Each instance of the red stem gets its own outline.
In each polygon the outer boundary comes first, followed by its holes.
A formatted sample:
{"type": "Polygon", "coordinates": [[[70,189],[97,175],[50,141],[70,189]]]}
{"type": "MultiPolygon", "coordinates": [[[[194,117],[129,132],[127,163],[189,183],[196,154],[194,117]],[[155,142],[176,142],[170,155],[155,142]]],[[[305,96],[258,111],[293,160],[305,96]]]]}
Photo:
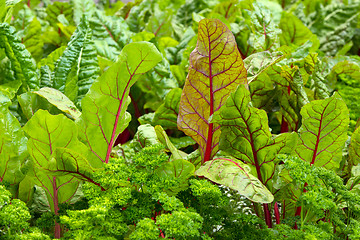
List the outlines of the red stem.
{"type": "MultiPolygon", "coordinates": [[[[53,177],[52,185],[53,189],[53,194],[54,194],[53,198],[54,210],[55,216],[58,216],[59,207],[58,198],[58,191],[56,183],[56,177],[53,177]]],[[[54,235],[55,239],[60,239],[61,235],[61,229],[60,225],[55,218],[55,224],[54,235]]]]}
{"type": "MultiPolygon", "coordinates": [[[[209,76],[210,96],[210,112],[209,116],[212,116],[214,112],[214,103],[213,84],[212,68],[211,49],[211,44],[210,37],[208,37],[209,45],[209,54],[208,58],[209,64],[209,76]]],[[[205,153],[203,161],[203,164],[211,159],[212,146],[213,134],[213,123],[210,123],[209,126],[208,131],[208,135],[206,145],[205,153]]]]}
{"type": "Polygon", "coordinates": [[[280,214],[278,206],[278,204],[279,203],[275,202],[274,207],[274,211],[276,224],[280,224],[280,214]]]}
{"type": "Polygon", "coordinates": [[[267,224],[268,228],[272,228],[272,223],[270,211],[268,205],[269,204],[263,204],[263,206],[265,218],[266,226],[267,224]]]}
{"type": "Polygon", "coordinates": [[[27,3],[27,5],[30,9],[30,6],[31,0],[28,0],[27,3]]]}

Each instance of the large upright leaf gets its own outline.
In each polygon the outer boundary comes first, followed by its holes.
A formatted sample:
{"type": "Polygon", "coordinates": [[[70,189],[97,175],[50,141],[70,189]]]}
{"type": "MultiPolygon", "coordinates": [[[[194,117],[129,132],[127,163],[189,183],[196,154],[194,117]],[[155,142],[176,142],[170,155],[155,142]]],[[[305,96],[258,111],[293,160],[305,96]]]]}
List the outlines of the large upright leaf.
{"type": "Polygon", "coordinates": [[[54,72],[54,87],[67,95],[72,101],[79,102],[87,92],[93,82],[98,76],[100,70],[97,61],[96,51],[92,39],[92,32],[86,17],[83,17],[63,54],[57,62],[54,72]]]}
{"type": "Polygon", "coordinates": [[[38,61],[42,58],[43,52],[43,45],[44,45],[43,41],[41,37],[42,37],[41,25],[37,18],[33,18],[33,19],[30,24],[26,28],[24,32],[24,36],[22,40],[23,43],[36,61],[38,61]]]}
{"type": "Polygon", "coordinates": [[[299,131],[299,135],[300,139],[295,150],[296,154],[303,160],[311,163],[311,165],[320,166],[329,169],[335,169],[339,167],[339,164],[342,158],[342,150],[347,139],[347,130],[349,122],[349,112],[345,103],[341,98],[337,92],[332,97],[322,100],[316,100],[307,104],[301,109],[302,121],[302,125],[299,131]]]}
{"type": "Polygon", "coordinates": [[[20,182],[25,176],[23,168],[26,164],[26,158],[28,157],[27,148],[27,139],[24,135],[19,122],[10,112],[8,108],[11,103],[10,99],[4,95],[0,92],[0,182],[7,182],[11,184],[15,184],[20,182]]]}
{"type": "Polygon", "coordinates": [[[22,89],[25,91],[38,89],[39,85],[39,80],[36,73],[36,67],[29,52],[21,42],[16,36],[15,29],[6,23],[2,23],[0,26],[0,48],[4,48],[6,56],[10,59],[11,63],[11,68],[14,73],[16,79],[22,83],[22,89]]]}
{"type": "Polygon", "coordinates": [[[358,127],[354,132],[351,137],[351,143],[349,147],[349,157],[352,165],[358,165],[356,164],[360,163],[360,128],[358,127]]]}
{"type": "Polygon", "coordinates": [[[219,124],[210,123],[210,118],[225,102],[230,93],[236,89],[239,84],[247,84],[246,71],[234,37],[229,29],[220,20],[214,19],[202,19],[199,24],[197,46],[190,56],[190,62],[189,71],[182,94],[180,102],[180,107],[178,119],[178,128],[194,139],[199,145],[203,160],[203,162],[210,160],[215,155],[218,150],[218,144],[220,135],[219,124]]]}
{"type": "Polygon", "coordinates": [[[232,189],[239,191],[240,194],[255,202],[266,203],[271,203],[274,198],[270,191],[265,187],[261,181],[250,173],[251,171],[249,166],[241,162],[231,159],[221,158],[217,158],[207,162],[196,171],[196,175],[205,177],[215,182],[226,186],[232,189]]]}
{"type": "Polygon", "coordinates": [[[23,128],[30,138],[28,142],[28,150],[34,162],[34,168],[31,174],[34,178],[37,185],[43,187],[46,192],[51,208],[56,214],[58,209],[58,204],[69,200],[77,190],[79,182],[75,177],[70,175],[62,176],[57,176],[45,170],[49,169],[49,164],[56,155],[55,153],[58,148],[66,148],[75,150],[80,153],[86,153],[86,146],[78,140],[78,132],[75,123],[63,115],[52,115],[43,110],[38,110],[23,128]]]}
{"type": "Polygon", "coordinates": [[[271,186],[271,180],[275,172],[276,160],[276,155],[280,153],[290,153],[296,143],[296,135],[288,133],[283,134],[273,137],[269,129],[268,120],[266,112],[249,106],[250,98],[250,92],[243,86],[239,86],[236,92],[231,94],[222,110],[215,116],[214,121],[219,123],[221,127],[220,149],[225,151],[234,157],[250,165],[252,170],[252,174],[258,177],[263,184],[271,186]]]}
{"type": "Polygon", "coordinates": [[[82,125],[83,139],[88,145],[92,153],[91,157],[96,161],[98,166],[109,161],[111,150],[117,137],[127,126],[130,120],[130,115],[125,111],[130,101],[128,95],[131,87],[141,75],[153,68],[162,58],[160,54],[153,44],[145,42],[137,42],[125,46],[120,55],[117,62],[112,65],[109,69],[94,82],[89,92],[82,100],[82,107],[83,109],[79,124],[82,125]]]}

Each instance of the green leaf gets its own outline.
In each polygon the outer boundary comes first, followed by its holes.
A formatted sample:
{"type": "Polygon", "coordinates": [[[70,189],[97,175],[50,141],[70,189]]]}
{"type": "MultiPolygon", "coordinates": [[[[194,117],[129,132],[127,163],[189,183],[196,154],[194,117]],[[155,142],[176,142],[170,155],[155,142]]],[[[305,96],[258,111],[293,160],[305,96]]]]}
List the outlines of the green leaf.
{"type": "Polygon", "coordinates": [[[70,25],[74,25],[73,22],[73,9],[71,5],[67,2],[61,2],[55,1],[57,2],[53,2],[50,6],[49,4],[46,9],[47,16],[46,18],[50,24],[51,25],[57,30],[58,30],[58,23],[60,23],[59,19],[58,21],[58,16],[62,14],[66,17],[65,18],[70,25]]]}
{"type": "Polygon", "coordinates": [[[24,35],[22,42],[26,47],[27,49],[31,54],[34,59],[38,62],[43,56],[43,47],[44,43],[42,39],[41,23],[36,19],[38,18],[33,18],[33,19],[29,25],[25,28],[24,35]]]}
{"type": "Polygon", "coordinates": [[[155,124],[159,124],[160,125],[166,129],[177,129],[177,120],[179,109],[179,104],[181,96],[182,90],[183,89],[177,88],[173,88],[166,96],[164,102],[155,112],[155,114],[154,118],[152,122],[155,124]]]}
{"type": "Polygon", "coordinates": [[[181,130],[187,135],[192,137],[199,145],[203,160],[203,162],[210,160],[218,152],[218,142],[220,134],[219,125],[210,122],[209,118],[224,104],[229,94],[237,88],[239,84],[247,84],[246,71],[236,44],[234,37],[228,28],[221,21],[214,19],[202,19],[199,24],[199,30],[197,46],[190,56],[190,62],[189,71],[182,94],[179,106],[178,127],[181,130]]]}
{"type": "Polygon", "coordinates": [[[169,150],[172,154],[172,159],[183,159],[187,154],[180,152],[173,144],[162,127],[160,125],[156,125],[158,126],[155,126],[155,130],[158,141],[168,148],[169,150]]]}
{"type": "Polygon", "coordinates": [[[335,169],[339,167],[339,164],[342,158],[342,149],[344,148],[347,137],[347,130],[349,122],[349,112],[345,103],[341,98],[337,92],[332,97],[322,100],[316,100],[307,104],[301,109],[302,121],[302,125],[299,131],[299,141],[295,151],[298,156],[303,160],[310,163],[312,165],[324,167],[328,169],[335,169]]]}
{"type": "Polygon", "coordinates": [[[96,9],[96,6],[94,1],[92,0],[71,0],[71,2],[70,2],[73,6],[74,21],[77,26],[79,23],[80,25],[82,16],[84,15],[88,18],[86,19],[90,19],[94,13],[96,9]]]}
{"type": "Polygon", "coordinates": [[[145,27],[145,30],[152,33],[157,37],[169,36],[172,32],[172,27],[171,23],[172,15],[173,15],[171,10],[169,9],[164,10],[166,11],[161,11],[158,7],[156,4],[152,15],[149,19],[145,27]]]}
{"type": "Polygon", "coordinates": [[[153,145],[158,144],[159,142],[156,136],[156,133],[154,127],[149,124],[144,124],[146,125],[140,125],[132,141],[131,141],[133,149],[134,147],[135,152],[139,152],[140,151],[144,148],[153,145]]]}
{"type": "Polygon", "coordinates": [[[98,166],[109,161],[111,150],[117,137],[127,126],[130,120],[130,115],[126,113],[126,109],[130,101],[128,97],[130,88],[137,80],[140,76],[151,69],[162,59],[161,55],[153,44],[145,42],[139,42],[137,43],[132,43],[124,47],[117,61],[93,83],[88,94],[83,98],[82,103],[83,111],[79,123],[82,129],[82,139],[86,142],[89,147],[91,152],[90,157],[98,163],[94,167],[98,166]]]}
{"type": "Polygon", "coordinates": [[[351,165],[358,165],[356,164],[360,163],[360,128],[358,127],[351,136],[351,142],[349,148],[349,158],[351,162],[351,165]]]}
{"type": "Polygon", "coordinates": [[[51,71],[54,71],[56,64],[57,60],[62,56],[64,51],[65,51],[66,47],[67,46],[61,46],[52,52],[45,58],[41,59],[41,60],[38,64],[38,68],[40,68],[46,65],[48,66],[51,71]]]}
{"type": "Polygon", "coordinates": [[[345,45],[347,43],[351,40],[355,33],[355,29],[357,24],[360,5],[358,2],[351,3],[346,5],[343,3],[336,2],[321,8],[309,15],[310,21],[310,30],[319,37],[320,43],[320,50],[324,52],[325,54],[334,56],[338,50],[342,49],[345,45]]]}
{"type": "Polygon", "coordinates": [[[0,91],[0,182],[6,182],[12,184],[16,184],[20,182],[25,176],[26,170],[26,159],[28,158],[27,145],[27,139],[24,135],[23,131],[18,121],[10,112],[8,108],[11,103],[10,99],[4,95],[0,91]]]}
{"type": "Polygon", "coordinates": [[[52,88],[44,87],[39,90],[34,92],[35,93],[40,96],[46,99],[53,105],[76,120],[80,117],[81,113],[76,107],[73,102],[64,95],[64,94],[57,90],[52,88]]]}
{"type": "Polygon", "coordinates": [[[54,72],[54,87],[62,92],[72,100],[77,103],[84,97],[94,80],[98,77],[99,73],[99,65],[98,67],[96,52],[92,40],[92,32],[86,19],[86,17],[83,17],[63,54],[57,62],[54,72]],[[74,92],[78,87],[78,92],[74,92]]]}
{"type": "Polygon", "coordinates": [[[303,44],[314,36],[314,34],[302,23],[300,19],[299,19],[291,13],[285,12],[284,10],[281,17],[280,26],[279,26],[282,31],[281,35],[280,36],[280,41],[281,45],[286,45],[290,46],[293,44],[297,46],[299,46],[303,44]]]}
{"type": "MultiPolygon", "coordinates": [[[[103,46],[99,44],[97,45],[99,54],[101,52],[107,52],[101,49],[106,46],[117,56],[120,52],[123,47],[128,43],[130,39],[131,33],[128,26],[125,22],[123,18],[114,16],[112,17],[104,15],[101,11],[96,11],[93,18],[90,20],[90,24],[93,31],[94,40],[97,40],[105,43],[103,46]]],[[[107,57],[111,60],[113,58],[107,57]]],[[[108,57],[104,55],[100,56],[108,57]]]]}
{"type": "Polygon", "coordinates": [[[218,158],[207,162],[196,171],[196,175],[205,177],[216,183],[224,185],[239,192],[239,193],[254,202],[265,203],[270,203],[275,199],[271,193],[262,183],[259,179],[250,174],[250,167],[239,161],[223,158],[218,158]]]}
{"type": "Polygon", "coordinates": [[[36,67],[29,52],[21,42],[16,36],[14,28],[3,22],[0,26],[0,48],[4,48],[6,56],[10,59],[11,63],[11,69],[14,73],[16,80],[21,82],[23,91],[34,90],[38,89],[40,84],[36,72],[36,67]]]}
{"type": "Polygon", "coordinates": [[[161,178],[166,179],[175,179],[179,182],[178,183],[175,187],[169,189],[165,189],[165,192],[169,195],[175,195],[179,192],[188,188],[188,179],[193,176],[194,176],[195,170],[195,166],[190,162],[183,159],[175,159],[172,161],[164,163],[155,170],[155,174],[161,178]]]}
{"type": "Polygon", "coordinates": [[[280,153],[290,153],[296,143],[296,134],[286,133],[273,137],[269,129],[268,120],[266,112],[249,106],[250,98],[248,90],[243,86],[239,86],[236,92],[230,95],[226,103],[219,114],[215,115],[214,121],[219,123],[221,126],[220,149],[225,151],[232,156],[251,166],[252,174],[257,177],[264,185],[271,186],[271,180],[274,174],[277,163],[276,159],[276,155],[280,153]]]}

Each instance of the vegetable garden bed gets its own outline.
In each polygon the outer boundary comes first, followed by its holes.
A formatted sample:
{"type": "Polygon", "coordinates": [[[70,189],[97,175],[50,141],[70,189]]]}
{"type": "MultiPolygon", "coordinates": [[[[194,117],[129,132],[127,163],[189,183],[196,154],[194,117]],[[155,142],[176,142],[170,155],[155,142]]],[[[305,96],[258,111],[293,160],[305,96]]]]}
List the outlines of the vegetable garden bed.
{"type": "Polygon", "coordinates": [[[360,239],[360,127],[360,60],[359,1],[287,1],[215,0],[137,1],[128,3],[100,1],[97,5],[91,0],[73,0],[67,2],[0,0],[0,239],[314,239],[360,239]]]}

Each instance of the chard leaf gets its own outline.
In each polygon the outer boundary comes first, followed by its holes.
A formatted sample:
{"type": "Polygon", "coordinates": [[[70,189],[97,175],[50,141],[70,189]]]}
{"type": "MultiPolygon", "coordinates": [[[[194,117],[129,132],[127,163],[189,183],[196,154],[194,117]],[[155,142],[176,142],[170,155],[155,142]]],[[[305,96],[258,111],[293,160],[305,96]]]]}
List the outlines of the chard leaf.
{"type": "Polygon", "coordinates": [[[169,195],[175,195],[179,192],[188,188],[188,179],[193,176],[195,171],[195,167],[192,163],[181,158],[179,159],[175,159],[172,161],[167,162],[163,163],[160,167],[155,170],[156,176],[157,174],[160,178],[169,179],[175,179],[179,182],[178,183],[175,187],[169,189],[165,189],[165,192],[169,195]]]}
{"type": "Polygon", "coordinates": [[[158,141],[168,148],[169,150],[172,154],[172,159],[182,159],[187,156],[187,154],[180,151],[176,148],[167,135],[163,128],[159,125],[157,125],[156,127],[155,125],[155,130],[158,141]]]}
{"type": "Polygon", "coordinates": [[[283,11],[282,14],[280,24],[279,26],[282,31],[281,35],[280,36],[280,41],[281,45],[286,45],[290,46],[293,44],[297,46],[303,45],[304,43],[313,37],[317,37],[302,23],[302,21],[295,16],[291,13],[290,13],[283,11]]]}
{"type": "Polygon", "coordinates": [[[300,139],[294,152],[303,160],[310,163],[312,165],[324,167],[328,169],[335,169],[339,167],[339,164],[342,158],[342,150],[347,139],[347,130],[349,122],[349,112],[347,106],[337,92],[332,97],[322,100],[316,100],[307,104],[301,109],[302,121],[302,125],[299,131],[299,135],[300,139]]]}
{"type": "Polygon", "coordinates": [[[51,209],[57,214],[58,204],[69,200],[76,192],[80,182],[74,177],[69,175],[63,176],[57,176],[46,171],[49,167],[51,161],[55,154],[57,148],[66,148],[75,150],[78,152],[86,152],[86,146],[78,140],[78,132],[75,123],[63,115],[52,115],[43,110],[38,110],[23,128],[29,137],[28,144],[28,150],[34,162],[34,168],[30,174],[34,177],[37,185],[43,187],[46,192],[51,209]]]}
{"type": "Polygon", "coordinates": [[[53,4],[47,6],[46,10],[47,16],[46,18],[51,25],[57,30],[58,28],[58,23],[60,23],[59,19],[58,21],[58,16],[62,14],[64,14],[63,15],[69,24],[74,25],[73,22],[73,10],[71,5],[67,2],[61,2],[55,1],[57,2],[53,2],[53,4]]]}
{"type": "Polygon", "coordinates": [[[265,203],[271,203],[274,199],[274,198],[270,191],[263,185],[261,181],[250,173],[251,171],[249,166],[239,161],[234,160],[225,158],[218,158],[207,162],[196,171],[196,175],[200,176],[204,176],[212,181],[226,186],[238,191],[242,195],[254,202],[265,203]]]}
{"type": "Polygon", "coordinates": [[[22,43],[26,46],[27,50],[31,53],[32,57],[38,62],[43,56],[43,47],[44,43],[42,39],[41,23],[36,19],[38,18],[34,18],[31,22],[26,28],[24,32],[24,36],[22,40],[22,43]]]}
{"type": "Polygon", "coordinates": [[[111,53],[117,56],[120,52],[123,47],[128,43],[131,35],[131,33],[128,26],[123,19],[124,18],[106,16],[101,11],[96,11],[93,18],[90,21],[91,28],[93,29],[93,33],[94,39],[103,42],[103,44],[97,44],[97,50],[100,55],[107,58],[112,59],[110,56],[105,55],[100,53],[107,53],[106,47],[108,47],[111,53]]]}
{"type": "Polygon", "coordinates": [[[219,114],[215,115],[214,121],[219,123],[221,127],[220,149],[225,151],[232,156],[250,165],[252,170],[252,174],[258,177],[263,184],[271,186],[271,180],[274,174],[277,163],[276,159],[276,155],[280,153],[290,153],[296,143],[296,134],[286,133],[273,137],[269,129],[268,120],[266,112],[249,106],[250,98],[248,90],[243,86],[239,86],[236,92],[231,94],[226,103],[219,114]]]}
{"type": "Polygon", "coordinates": [[[56,64],[57,60],[62,56],[64,51],[65,51],[66,47],[67,46],[61,46],[52,52],[45,58],[41,59],[41,60],[38,64],[38,68],[40,68],[46,65],[48,66],[51,71],[54,71],[56,64]]]}
{"type": "Polygon", "coordinates": [[[48,100],[51,104],[55,106],[62,111],[70,115],[75,120],[79,118],[81,114],[81,113],[76,107],[73,102],[64,95],[64,94],[57,90],[52,88],[44,87],[39,90],[34,92],[35,93],[40,96],[48,100]]]}
{"type": "Polygon", "coordinates": [[[158,5],[156,5],[153,12],[152,16],[149,19],[145,27],[145,30],[152,33],[157,37],[167,36],[171,35],[172,29],[171,21],[172,19],[172,12],[170,9],[162,10],[159,9],[158,5]]]}
{"type": "Polygon", "coordinates": [[[62,92],[72,100],[78,102],[84,97],[94,80],[98,77],[99,73],[99,66],[98,66],[96,53],[94,45],[92,41],[92,32],[86,19],[86,17],[83,17],[63,54],[57,62],[54,72],[54,88],[59,90],[62,92]]]}
{"type": "Polygon", "coordinates": [[[358,127],[351,136],[351,142],[349,148],[349,158],[351,162],[351,165],[358,165],[356,164],[360,163],[360,128],[358,127]]]}
{"type": "Polygon", "coordinates": [[[158,144],[159,142],[157,138],[156,133],[154,127],[149,124],[144,124],[146,125],[141,125],[138,127],[138,131],[136,133],[132,141],[131,141],[133,149],[134,147],[135,152],[139,152],[140,151],[144,148],[151,145],[158,144]]]}
{"type": "Polygon", "coordinates": [[[190,56],[190,62],[189,71],[182,94],[179,106],[178,127],[181,130],[187,135],[192,137],[199,145],[203,162],[210,160],[218,152],[218,143],[220,135],[219,124],[210,123],[209,118],[224,104],[229,94],[237,88],[239,84],[247,84],[246,75],[246,71],[236,44],[234,37],[228,28],[221,21],[214,19],[204,19],[199,22],[198,39],[197,46],[190,56]]]}
{"type": "Polygon", "coordinates": [[[82,138],[87,144],[91,152],[90,157],[94,160],[90,161],[95,163],[94,168],[109,161],[111,150],[117,137],[127,126],[130,120],[130,114],[125,112],[130,100],[128,97],[131,86],[137,81],[140,76],[151,69],[162,59],[161,55],[153,44],[145,42],[137,42],[125,46],[117,61],[93,83],[88,94],[82,99],[82,115],[78,123],[82,129],[82,138]]]}
{"type": "Polygon", "coordinates": [[[92,0],[71,0],[71,4],[73,5],[73,18],[76,25],[80,24],[82,16],[84,15],[88,18],[86,19],[90,19],[94,13],[96,9],[96,6],[94,1],[92,0]]]}
{"type": "Polygon", "coordinates": [[[347,43],[351,40],[355,33],[355,30],[359,13],[360,4],[357,2],[345,5],[344,3],[335,2],[322,8],[318,8],[316,11],[309,15],[310,20],[309,23],[311,31],[319,37],[320,43],[320,48],[325,54],[334,56],[338,50],[342,49],[345,45],[347,43]]]}
{"type": "Polygon", "coordinates": [[[75,123],[71,120],[67,118],[63,115],[52,115],[47,111],[39,109],[23,128],[27,135],[30,137],[28,143],[28,150],[36,165],[42,168],[47,168],[48,164],[51,159],[54,152],[58,147],[73,149],[84,148],[77,138],[78,132],[75,123]]]}
{"type": "Polygon", "coordinates": [[[39,80],[36,73],[36,67],[29,52],[21,42],[16,36],[16,32],[14,28],[10,26],[6,23],[2,23],[0,26],[0,48],[4,48],[6,56],[10,59],[11,63],[11,69],[14,73],[14,76],[16,80],[21,82],[23,91],[35,90],[39,88],[39,80]]]}
{"type": "Polygon", "coordinates": [[[155,124],[158,124],[167,129],[176,129],[177,127],[177,120],[179,109],[179,104],[181,96],[182,90],[183,89],[177,88],[173,88],[166,96],[164,102],[155,112],[155,114],[154,118],[152,122],[155,124]]]}
{"type": "Polygon", "coordinates": [[[25,170],[27,165],[26,160],[28,156],[27,147],[27,139],[24,134],[19,122],[10,112],[8,108],[11,103],[10,99],[4,95],[0,91],[0,182],[6,182],[12,184],[16,184],[20,182],[25,176],[26,171],[25,170]]]}

